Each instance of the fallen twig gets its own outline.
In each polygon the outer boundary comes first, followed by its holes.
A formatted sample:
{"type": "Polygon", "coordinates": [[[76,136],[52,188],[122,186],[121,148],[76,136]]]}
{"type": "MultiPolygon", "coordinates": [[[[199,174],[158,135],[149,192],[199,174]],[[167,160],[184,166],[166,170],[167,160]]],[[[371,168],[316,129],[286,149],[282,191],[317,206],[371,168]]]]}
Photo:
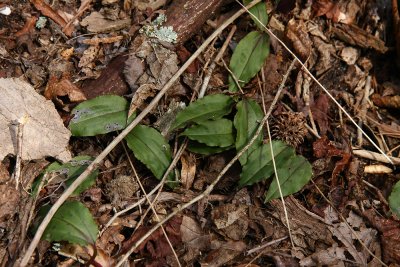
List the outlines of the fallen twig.
{"type": "Polygon", "coordinates": [[[207,87],[214,69],[216,67],[216,63],[221,59],[225,51],[228,46],[231,39],[232,39],[233,35],[235,32],[237,27],[235,26],[234,25],[229,33],[229,34],[220,50],[214,60],[210,65],[207,71],[207,74],[204,79],[199,94],[198,98],[200,98],[204,97],[207,87]]]}

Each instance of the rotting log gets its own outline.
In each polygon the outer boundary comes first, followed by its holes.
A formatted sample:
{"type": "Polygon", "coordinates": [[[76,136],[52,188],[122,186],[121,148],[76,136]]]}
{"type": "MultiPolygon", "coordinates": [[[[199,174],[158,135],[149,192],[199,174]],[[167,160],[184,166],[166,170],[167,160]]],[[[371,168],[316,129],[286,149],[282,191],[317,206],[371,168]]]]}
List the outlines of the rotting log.
{"type": "Polygon", "coordinates": [[[171,26],[178,36],[177,41],[178,44],[181,44],[188,40],[192,35],[200,30],[203,24],[214,15],[223,4],[229,2],[226,0],[177,0],[172,2],[171,6],[167,10],[165,14],[167,19],[164,25],[165,27],[171,26]]]}

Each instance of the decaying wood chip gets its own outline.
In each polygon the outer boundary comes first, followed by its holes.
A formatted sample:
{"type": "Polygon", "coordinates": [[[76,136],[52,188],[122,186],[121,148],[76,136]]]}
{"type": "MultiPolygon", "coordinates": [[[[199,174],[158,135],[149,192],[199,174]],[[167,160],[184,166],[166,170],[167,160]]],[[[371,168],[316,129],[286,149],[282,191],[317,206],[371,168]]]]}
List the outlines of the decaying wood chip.
{"type": "Polygon", "coordinates": [[[302,60],[306,60],[310,54],[311,52],[312,43],[307,32],[307,29],[303,21],[299,20],[295,21],[297,20],[291,19],[293,20],[290,20],[286,29],[287,29],[286,35],[288,39],[290,39],[292,43],[295,50],[298,54],[302,60]]]}
{"type": "Polygon", "coordinates": [[[105,44],[107,44],[117,42],[122,40],[123,38],[123,36],[114,36],[110,37],[98,38],[86,39],[82,40],[81,43],[89,45],[97,46],[102,43],[105,44]]]}
{"type": "Polygon", "coordinates": [[[371,96],[371,99],[375,105],[379,106],[377,107],[392,108],[399,109],[400,107],[400,97],[399,95],[389,96],[380,96],[379,94],[375,94],[371,96]]]}
{"type": "Polygon", "coordinates": [[[357,46],[364,48],[371,48],[381,53],[385,53],[388,49],[383,41],[373,35],[368,33],[354,24],[349,25],[343,24],[334,24],[334,26],[332,29],[333,33],[341,40],[349,44],[357,46]]]}

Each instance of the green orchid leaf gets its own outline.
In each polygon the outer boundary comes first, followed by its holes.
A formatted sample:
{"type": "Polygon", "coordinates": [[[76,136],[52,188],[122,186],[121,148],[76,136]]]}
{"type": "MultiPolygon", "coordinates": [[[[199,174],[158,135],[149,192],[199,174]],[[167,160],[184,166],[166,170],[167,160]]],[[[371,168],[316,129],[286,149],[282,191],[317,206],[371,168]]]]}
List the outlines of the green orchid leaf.
{"type": "MultiPolygon", "coordinates": [[[[234,124],[237,133],[235,145],[238,152],[249,142],[256,132],[259,124],[263,117],[263,113],[260,106],[254,100],[248,99],[244,99],[237,104],[237,112],[234,119],[234,124]]],[[[261,145],[263,140],[263,135],[261,132],[260,134],[252,145],[239,159],[242,166],[246,164],[249,154],[261,145]]]]}
{"type": "MultiPolygon", "coordinates": [[[[282,157],[278,157],[279,162],[276,162],[277,166],[277,171],[281,189],[283,198],[284,197],[299,191],[309,182],[312,177],[312,167],[310,163],[303,157],[299,155],[295,155],[293,151],[293,154],[287,158],[282,157]]],[[[277,181],[276,176],[270,186],[268,191],[265,197],[265,202],[268,202],[269,200],[279,198],[280,194],[277,181]]]]}
{"type": "MultiPolygon", "coordinates": [[[[77,136],[94,136],[100,134],[104,134],[118,130],[121,130],[125,128],[127,124],[127,117],[129,106],[128,101],[122,97],[114,95],[107,95],[103,96],[100,96],[93,99],[82,102],[71,111],[74,116],[71,120],[69,125],[72,135],[77,136]]],[[[133,120],[133,114],[129,119],[133,120]]]]}
{"type": "MultiPolygon", "coordinates": [[[[286,196],[298,192],[303,186],[309,182],[312,177],[312,168],[310,163],[303,157],[295,154],[295,152],[293,148],[280,141],[273,141],[272,143],[274,158],[283,196],[286,196]]],[[[274,174],[274,170],[271,153],[270,144],[264,144],[255,150],[249,155],[247,163],[243,168],[239,184],[241,186],[254,184],[255,183],[269,178],[274,174]]],[[[276,179],[276,177],[274,178],[265,197],[265,201],[280,197],[276,179]]]]}
{"type": "Polygon", "coordinates": [[[192,103],[186,108],[178,113],[174,122],[171,127],[171,131],[172,130],[184,127],[187,123],[192,122],[198,123],[207,120],[211,119],[215,120],[221,118],[225,115],[230,113],[234,103],[233,99],[229,96],[221,94],[216,94],[214,95],[209,95],[192,103]]]}
{"type": "Polygon", "coordinates": [[[217,154],[222,152],[233,148],[233,146],[226,147],[222,147],[214,146],[216,147],[206,145],[195,141],[190,141],[187,147],[188,150],[194,153],[205,155],[210,155],[217,154]]]}
{"type": "MultiPolygon", "coordinates": [[[[32,186],[32,193],[35,197],[37,194],[38,187],[45,174],[47,174],[47,179],[50,180],[50,184],[55,183],[63,182],[67,187],[71,185],[83,172],[91,163],[95,158],[88,156],[77,156],[72,159],[68,162],[63,164],[56,162],[49,165],[43,172],[35,181],[32,186]]],[[[84,191],[90,187],[94,185],[99,172],[96,168],[75,190],[71,196],[77,196],[84,191]]],[[[47,181],[43,186],[48,186],[47,181]]]]}
{"type": "MultiPolygon", "coordinates": [[[[257,18],[257,19],[250,15],[253,20],[257,26],[261,31],[264,31],[266,26],[268,22],[268,16],[266,8],[266,4],[262,1],[251,8],[250,7],[249,12],[257,18]],[[261,22],[262,24],[259,23],[261,22]]],[[[253,0],[243,0],[243,4],[246,5],[247,5],[253,0]]]]}
{"type": "MultiPolygon", "coordinates": [[[[77,201],[68,201],[61,206],[54,215],[43,234],[42,239],[52,242],[67,241],[74,244],[78,244],[82,246],[85,246],[89,244],[94,244],[97,238],[98,231],[98,227],[89,210],[81,203],[77,201]]],[[[48,212],[41,211],[40,214],[44,215],[48,212]]],[[[44,210],[48,210],[51,207],[47,206],[44,210]]]]}
{"type": "MultiPolygon", "coordinates": [[[[258,182],[262,180],[268,179],[274,172],[271,153],[269,144],[263,144],[251,153],[248,158],[247,163],[243,167],[239,183],[240,186],[251,185],[258,182]]],[[[288,146],[282,142],[277,141],[273,141],[272,143],[275,159],[282,153],[291,154],[287,148],[288,146]]]]}
{"type": "MultiPolygon", "coordinates": [[[[238,82],[241,87],[245,85],[252,78],[259,72],[265,60],[269,54],[269,38],[268,34],[254,31],[246,35],[239,43],[233,53],[230,63],[230,68],[233,74],[237,78],[238,82]]],[[[239,89],[234,79],[230,75],[229,80],[229,91],[233,92],[237,92],[239,89]]]]}
{"type": "Polygon", "coordinates": [[[398,181],[394,186],[388,200],[389,200],[389,205],[392,212],[396,214],[397,217],[400,217],[400,181],[398,181]]]}
{"type": "MultiPolygon", "coordinates": [[[[168,168],[172,161],[172,155],[170,147],[168,143],[162,135],[158,131],[153,128],[143,125],[137,125],[125,138],[129,148],[132,150],[136,158],[142,162],[153,174],[157,179],[161,179],[168,168]]],[[[169,186],[173,186],[174,176],[173,172],[170,172],[168,179],[169,183],[168,184],[169,186]]]]}
{"type": "Polygon", "coordinates": [[[219,119],[214,121],[208,120],[209,121],[204,121],[185,130],[181,135],[187,136],[190,139],[208,145],[206,146],[211,146],[226,147],[230,146],[234,143],[233,128],[232,121],[225,119],[219,119]]]}

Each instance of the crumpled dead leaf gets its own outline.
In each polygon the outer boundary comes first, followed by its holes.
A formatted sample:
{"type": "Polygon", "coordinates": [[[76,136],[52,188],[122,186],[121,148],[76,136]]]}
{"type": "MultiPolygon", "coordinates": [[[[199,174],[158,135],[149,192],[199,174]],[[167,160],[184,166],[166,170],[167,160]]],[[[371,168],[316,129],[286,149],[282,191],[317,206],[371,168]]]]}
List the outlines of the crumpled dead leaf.
{"type": "Polygon", "coordinates": [[[133,5],[141,11],[144,11],[149,8],[153,10],[154,11],[166,4],[166,0],[135,0],[137,1],[133,1],[133,5]]]}
{"type": "Polygon", "coordinates": [[[341,159],[335,163],[335,167],[333,171],[332,172],[332,179],[335,180],[338,174],[345,169],[346,165],[347,167],[350,162],[351,156],[351,154],[341,150],[335,147],[329,140],[326,136],[323,136],[323,137],[313,143],[313,147],[314,155],[318,158],[338,156],[342,158],[341,159]]]}
{"type": "MultiPolygon", "coordinates": [[[[154,232],[138,247],[136,251],[140,252],[141,255],[150,254],[153,259],[158,259],[163,258],[173,253],[172,252],[163,233],[162,229],[159,228],[154,232]]],[[[176,216],[168,221],[164,226],[166,232],[170,241],[173,246],[177,245],[181,243],[181,239],[180,226],[182,222],[182,217],[176,216]]],[[[122,248],[121,253],[125,253],[129,250],[131,246],[151,229],[151,226],[142,226],[127,240],[123,244],[122,248]]]]}
{"type": "MultiPolygon", "coordinates": [[[[72,102],[80,102],[86,100],[86,98],[82,91],[66,77],[62,77],[61,80],[54,76],[50,76],[48,83],[45,90],[44,95],[47,99],[54,99],[63,96],[68,96],[69,100],[72,102]]],[[[61,99],[57,99],[63,104],[61,99]]]]}
{"type": "Polygon", "coordinates": [[[0,161],[9,154],[17,154],[17,133],[18,127],[12,123],[20,119],[25,116],[27,120],[23,127],[22,144],[22,151],[21,156],[23,160],[27,160],[40,159],[49,156],[55,157],[62,161],[67,161],[72,157],[67,148],[71,133],[64,125],[52,102],[47,100],[42,96],[37,93],[31,85],[20,79],[14,78],[0,79],[0,141],[0,161]]]}
{"type": "MultiPolygon", "coordinates": [[[[129,115],[142,105],[146,99],[155,95],[170,79],[179,69],[178,65],[179,63],[177,54],[162,45],[155,43],[144,35],[141,35],[134,40],[132,47],[133,52],[131,57],[128,60],[124,72],[126,78],[131,88],[139,87],[132,98],[131,105],[129,111],[129,115]],[[146,71],[139,77],[137,77],[140,72],[140,70],[131,71],[129,66],[131,65],[130,61],[134,62],[139,60],[137,59],[142,59],[147,64],[146,71]],[[157,46],[156,53],[154,47],[157,46]]],[[[179,82],[175,82],[168,92],[167,96],[176,95],[182,95],[186,92],[184,88],[179,82]]]]}
{"type": "Polygon", "coordinates": [[[376,214],[376,210],[370,209],[362,213],[369,221],[381,234],[381,239],[383,251],[384,260],[395,263],[400,263],[400,222],[392,219],[388,219],[382,218],[376,214]]]}
{"type": "Polygon", "coordinates": [[[327,95],[326,94],[322,94],[318,96],[318,97],[315,101],[311,106],[311,111],[314,119],[318,124],[320,131],[322,135],[325,135],[329,129],[328,113],[330,106],[329,99],[327,95]]]}
{"type": "Polygon", "coordinates": [[[185,189],[190,189],[193,183],[195,177],[196,171],[196,158],[194,154],[187,152],[189,153],[183,153],[181,159],[182,168],[181,171],[181,177],[182,183],[185,189]]]}
{"type": "Polygon", "coordinates": [[[89,16],[85,17],[81,22],[81,26],[87,27],[87,30],[91,32],[98,33],[104,33],[121,30],[122,29],[130,25],[131,25],[131,19],[113,20],[106,19],[103,15],[98,12],[92,12],[89,16]]]}
{"type": "Polygon", "coordinates": [[[338,22],[340,17],[341,13],[338,3],[333,3],[332,1],[328,0],[318,0],[313,2],[313,7],[315,14],[316,18],[317,17],[325,15],[328,19],[332,19],[334,22],[338,22]]]}

